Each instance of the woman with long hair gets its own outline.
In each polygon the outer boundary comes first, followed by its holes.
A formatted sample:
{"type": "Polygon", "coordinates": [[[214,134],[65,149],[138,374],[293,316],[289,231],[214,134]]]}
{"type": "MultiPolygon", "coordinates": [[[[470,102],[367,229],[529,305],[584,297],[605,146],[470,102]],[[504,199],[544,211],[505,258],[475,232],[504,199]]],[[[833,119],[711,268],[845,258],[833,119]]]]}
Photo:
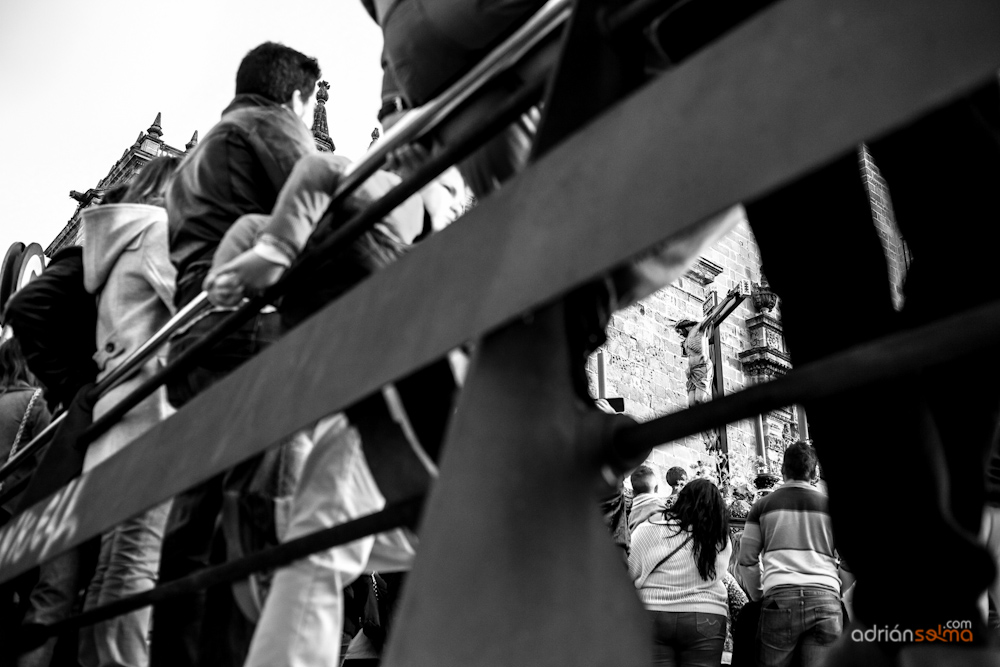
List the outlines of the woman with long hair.
{"type": "Polygon", "coordinates": [[[655,628],[654,665],[690,667],[714,667],[721,663],[727,623],[728,599],[724,578],[731,555],[728,514],[722,495],[711,481],[700,478],[688,483],[680,492],[675,503],[658,517],[652,517],[632,532],[629,572],[642,602],[652,616],[655,628]]]}

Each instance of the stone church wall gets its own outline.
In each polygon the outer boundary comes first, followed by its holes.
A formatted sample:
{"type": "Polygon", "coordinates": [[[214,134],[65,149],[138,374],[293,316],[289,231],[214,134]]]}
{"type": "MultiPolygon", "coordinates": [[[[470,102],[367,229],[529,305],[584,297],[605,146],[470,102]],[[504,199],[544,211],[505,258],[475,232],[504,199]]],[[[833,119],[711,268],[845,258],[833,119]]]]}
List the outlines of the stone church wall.
{"type": "MultiPolygon", "coordinates": [[[[607,330],[608,340],[602,350],[606,397],[623,397],[626,413],[641,422],[686,408],[688,399],[685,386],[687,359],[682,356],[681,341],[673,326],[681,319],[703,320],[703,305],[713,291],[721,300],[740,281],[761,284],[761,256],[748,223],[744,220],[705,254],[686,276],[641,302],[614,315],[607,330]]],[[[727,395],[783,373],[788,367],[785,345],[780,333],[780,299],[775,309],[766,314],[758,312],[751,299],[746,299],[722,324],[720,332],[723,351],[722,371],[727,395]]],[[[885,251],[894,302],[899,309],[903,301],[902,288],[908,262],[907,251],[895,223],[887,187],[869,153],[863,148],[858,156],[872,204],[873,217],[885,251]]],[[[727,426],[731,474],[736,478],[753,479],[758,454],[754,420],[744,420],[727,426]]],[[[783,448],[798,438],[798,424],[793,406],[761,416],[761,424],[771,469],[778,472],[783,448]]],[[[691,472],[698,462],[710,460],[700,435],[656,447],[647,462],[661,473],[678,464],[691,472]]],[[[602,359],[595,353],[588,365],[592,395],[598,395],[598,366],[602,359]]]]}

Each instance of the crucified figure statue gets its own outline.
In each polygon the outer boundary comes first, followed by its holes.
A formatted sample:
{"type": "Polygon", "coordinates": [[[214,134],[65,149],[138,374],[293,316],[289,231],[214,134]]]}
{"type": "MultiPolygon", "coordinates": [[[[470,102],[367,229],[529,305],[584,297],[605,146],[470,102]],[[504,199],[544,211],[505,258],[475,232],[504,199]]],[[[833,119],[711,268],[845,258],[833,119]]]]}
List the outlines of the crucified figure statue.
{"type": "MultiPolygon", "coordinates": [[[[714,305],[700,323],[690,319],[683,319],[675,324],[675,331],[681,336],[683,353],[688,358],[688,368],[686,374],[686,385],[689,407],[711,400],[713,396],[713,386],[715,382],[715,371],[710,342],[715,330],[751,292],[747,281],[740,281],[723,299],[714,305]]],[[[720,434],[714,430],[705,432],[702,437],[709,452],[723,450],[720,434]]]]}
{"type": "Polygon", "coordinates": [[[682,339],[682,350],[688,361],[688,368],[686,374],[686,385],[689,407],[708,401],[712,398],[712,386],[714,379],[714,365],[709,355],[710,343],[709,338],[713,325],[712,318],[707,318],[700,323],[688,319],[682,320],[675,325],[675,329],[682,339]]]}

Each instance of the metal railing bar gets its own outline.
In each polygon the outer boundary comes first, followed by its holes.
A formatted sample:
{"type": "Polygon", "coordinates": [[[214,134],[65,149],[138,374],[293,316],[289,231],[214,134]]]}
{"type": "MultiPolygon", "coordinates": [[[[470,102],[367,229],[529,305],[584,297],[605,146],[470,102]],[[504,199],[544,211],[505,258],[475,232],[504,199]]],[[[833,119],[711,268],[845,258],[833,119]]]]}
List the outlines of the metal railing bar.
{"type": "Polygon", "coordinates": [[[617,455],[634,455],[649,448],[789,405],[823,399],[861,387],[885,381],[929,367],[955,361],[973,354],[1000,346],[1000,300],[932,323],[881,338],[796,368],[781,378],[641,424],[622,429],[616,436],[612,446],[617,455]]]}
{"type": "MultiPolygon", "coordinates": [[[[996,335],[1000,328],[1000,301],[940,321],[879,339],[802,367],[777,380],[649,422],[624,429],[615,437],[614,446],[620,449],[641,448],[673,440],[796,402],[824,398],[861,386],[879,382],[925,367],[949,362],[1000,345],[996,335]]],[[[208,568],[140,594],[110,603],[37,630],[21,649],[28,650],[50,636],[105,620],[186,593],[244,578],[257,571],[282,566],[316,552],[397,527],[415,525],[424,500],[420,497],[396,503],[379,512],[320,531],[256,553],[239,560],[208,568]]]]}
{"type": "MultiPolygon", "coordinates": [[[[994,25],[995,11],[988,5],[975,5],[976,25],[966,20],[929,21],[948,17],[947,11],[925,0],[915,5],[920,11],[916,19],[929,35],[897,30],[887,8],[855,0],[842,0],[831,7],[827,2],[784,4],[778,14],[800,20],[783,23],[760,19],[726,39],[705,58],[695,59],[672,75],[640,91],[614,111],[566,143],[559,155],[544,163],[544,176],[533,179],[531,171],[508,193],[501,192],[497,201],[474,212],[469,224],[423,249],[428,259],[456,259],[441,253],[459,248],[470,251],[461,267],[450,273],[474,286],[487,305],[483,313],[449,314],[448,306],[466,293],[446,284],[419,308],[452,318],[424,342],[413,343],[395,332],[378,339],[408,348],[404,358],[385,362],[366,352],[360,338],[376,335],[379,327],[400,327],[403,317],[414,317],[417,293],[412,278],[433,280],[432,262],[409,262],[391,275],[399,276],[404,268],[423,267],[406,275],[412,282],[381,301],[372,300],[374,317],[365,322],[351,322],[336,305],[324,309],[311,323],[353,327],[346,353],[360,354],[371,367],[367,390],[398,376],[465,340],[469,340],[579,283],[587,273],[571,266],[583,257],[594,258],[588,265],[609,267],[683,227],[667,221],[665,211],[679,220],[691,220],[727,204],[776,185],[861,139],[899,124],[920,110],[970,86],[975,76],[995,75],[995,41],[985,39],[986,25],[994,25]],[[878,104],[861,114],[845,103],[838,107],[837,122],[810,127],[808,134],[781,121],[789,116],[814,121],[831,112],[828,104],[809,104],[815,97],[791,92],[803,88],[803,74],[813,78],[831,73],[853,72],[849,83],[839,78],[840,88],[873,95],[878,104]],[[501,269],[487,264],[492,255],[477,251],[469,235],[480,234],[494,216],[510,215],[512,203],[519,216],[502,235],[487,237],[492,243],[530,239],[537,251],[519,256],[531,271],[529,280],[514,282],[513,262],[501,269]],[[904,69],[898,66],[875,68],[871,76],[864,75],[873,60],[868,44],[883,50],[892,47],[919,60],[926,43],[938,44],[934,52],[948,54],[917,81],[909,58],[904,69]],[[691,150],[690,139],[734,140],[736,157],[770,165],[767,171],[749,169],[738,159],[717,183],[708,174],[710,152],[691,150]],[[687,198],[677,196],[682,184],[669,178],[677,172],[675,153],[694,160],[683,168],[693,175],[706,175],[710,187],[690,189],[694,183],[684,179],[687,198]],[[626,225],[621,245],[600,226],[617,214],[643,219],[651,211],[657,211],[656,221],[626,225]],[[701,98],[702,81],[717,79],[735,88],[728,96],[701,98]],[[568,207],[574,215],[559,216],[568,205],[552,196],[553,183],[565,184],[564,196],[577,198],[587,209],[568,207]],[[751,103],[746,111],[732,101],[753,101],[762,89],[782,106],[762,110],[751,103]],[[489,281],[518,286],[519,294],[508,290],[496,296],[475,279],[487,268],[489,281]],[[596,176],[605,172],[603,159],[630,177],[627,184],[620,178],[604,188],[596,176]],[[801,22],[814,13],[847,21],[848,34],[839,36],[841,22],[801,22]],[[747,40],[758,34],[777,36],[766,48],[748,48],[747,40]],[[907,85],[885,97],[885,82],[901,76],[907,85]],[[792,132],[789,140],[803,144],[795,150],[773,137],[778,130],[792,132]],[[645,132],[628,134],[623,125],[623,120],[637,121],[645,132]],[[776,54],[789,54],[787,69],[771,67],[776,54]],[[848,21],[852,13],[841,8],[863,10],[864,21],[848,21]],[[569,261],[559,262],[558,251],[582,253],[569,261]],[[680,127],[690,128],[683,140],[670,141],[680,127]],[[648,189],[651,195],[630,199],[637,187],[648,189]],[[583,199],[580,195],[600,192],[611,196],[583,199]],[[673,99],[688,112],[683,115],[668,103],[673,99]],[[655,128],[665,140],[649,142],[655,128]],[[724,68],[746,62],[748,66],[734,67],[728,79],[724,68]],[[733,115],[730,109],[739,107],[748,120],[733,115]],[[585,243],[603,250],[583,253],[585,243]],[[968,50],[944,48],[969,44],[968,50]],[[869,38],[887,32],[883,41],[869,38]],[[766,64],[767,78],[757,73],[766,64]],[[587,231],[587,239],[572,230],[587,231]],[[801,34],[812,35],[812,40],[800,39],[801,34]],[[619,147],[606,155],[607,146],[619,147]],[[538,293],[523,288],[530,284],[538,293]]],[[[392,281],[375,276],[355,289],[353,296],[369,298],[392,281]]],[[[348,405],[360,395],[333,386],[334,399],[325,398],[323,408],[348,405]]],[[[91,519],[85,534],[48,543],[62,547],[108,526],[91,519]]],[[[212,450],[230,455],[226,460],[232,464],[246,449],[226,444],[212,450]]],[[[6,558],[10,573],[26,566],[27,558],[6,558]]],[[[207,410],[191,411],[195,425],[208,420],[207,410]]],[[[125,451],[117,463],[132,462],[136,457],[125,451]]],[[[110,460],[103,473],[124,469],[110,460]]],[[[314,334],[318,328],[307,322],[301,329],[314,334]]],[[[140,445],[149,445],[156,440],[155,432],[140,445]]],[[[41,505],[34,506],[30,516],[37,517],[41,505]]],[[[81,498],[95,495],[83,487],[81,498]]],[[[331,361],[330,369],[344,367],[331,361]]],[[[100,467],[93,478],[102,479],[100,467]]],[[[344,299],[355,305],[350,293],[344,299]]]]}
{"type": "Polygon", "coordinates": [[[205,568],[185,577],[161,584],[150,590],[105,604],[51,624],[36,626],[24,631],[17,649],[22,652],[35,648],[49,638],[77,628],[88,626],[181,595],[243,579],[258,571],[280,567],[320,551],[330,549],[375,534],[402,527],[416,527],[424,501],[422,496],[392,504],[379,511],[251,554],[241,559],[205,568]]]}
{"type": "Polygon", "coordinates": [[[88,427],[79,438],[80,446],[91,442],[105,432],[138,403],[162,385],[190,368],[202,353],[235,331],[258,312],[262,307],[276,299],[287,290],[308,270],[311,263],[346,247],[371,227],[449,166],[462,159],[483,143],[484,139],[500,131],[525,110],[540,95],[541,85],[535,85],[524,89],[512,98],[486,123],[464,139],[458,141],[430,160],[413,175],[327,237],[301,257],[280,281],[260,294],[251,298],[166,367],[156,373],[88,427]]]}
{"type": "Polygon", "coordinates": [[[336,205],[350,192],[371,175],[382,165],[389,154],[404,145],[411,143],[436,127],[456,109],[489,82],[512,67],[528,52],[567,20],[571,12],[572,0],[550,0],[541,9],[481,61],[437,98],[407,113],[371,147],[362,159],[348,166],[344,178],[336,189],[332,206],[336,205]]]}
{"type": "MultiPolygon", "coordinates": [[[[387,156],[397,149],[414,141],[435,128],[457,108],[490,81],[506,71],[568,19],[572,0],[551,0],[523,26],[489,54],[485,59],[438,97],[421,107],[412,110],[385,134],[358,162],[350,164],[336,190],[330,208],[334,208],[383,165],[387,156]]],[[[177,331],[210,306],[207,295],[204,291],[180,311],[126,360],[118,370],[95,387],[98,395],[105,393],[130,375],[177,331]]],[[[6,478],[49,440],[65,417],[59,416],[13,458],[0,468],[0,481],[6,478]]],[[[451,165],[444,165],[432,178],[451,165]]]]}
{"type": "MultiPolygon", "coordinates": [[[[139,367],[169,340],[170,336],[210,306],[206,294],[202,293],[179,311],[150,338],[125,359],[111,374],[95,385],[94,390],[98,395],[102,395],[117,386],[138,371],[139,367]]],[[[0,468],[0,480],[5,479],[28,458],[44,445],[54,433],[65,418],[65,412],[57,417],[13,457],[0,468]]],[[[0,502],[6,499],[0,496],[0,502]]]]}

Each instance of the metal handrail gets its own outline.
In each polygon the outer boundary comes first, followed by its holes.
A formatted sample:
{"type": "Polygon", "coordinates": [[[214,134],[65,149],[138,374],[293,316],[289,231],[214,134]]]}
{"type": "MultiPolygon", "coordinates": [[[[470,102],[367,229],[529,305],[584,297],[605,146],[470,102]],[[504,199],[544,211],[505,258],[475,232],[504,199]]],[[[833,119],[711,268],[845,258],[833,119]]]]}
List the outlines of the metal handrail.
{"type": "MultiPolygon", "coordinates": [[[[179,311],[107,376],[96,384],[93,391],[100,396],[110,391],[130,377],[169,340],[173,334],[188,324],[196,317],[210,308],[207,293],[203,292],[179,311]]],[[[65,419],[66,413],[64,412],[51,421],[51,423],[22,448],[0,468],[0,481],[5,479],[48,441],[65,419]]]]}
{"type": "MultiPolygon", "coordinates": [[[[571,13],[571,0],[550,0],[544,6],[465,75],[441,94],[426,104],[410,111],[375,143],[358,162],[349,164],[334,194],[332,206],[338,204],[380,168],[392,152],[414,141],[437,127],[456,109],[490,81],[516,64],[524,55],[566,21],[571,13]]],[[[106,378],[94,387],[99,397],[129,377],[178,331],[210,307],[207,292],[201,292],[106,378]]],[[[6,479],[48,441],[65,418],[64,414],[55,419],[12,458],[0,468],[0,480],[6,479]]]]}
{"type": "Polygon", "coordinates": [[[348,166],[343,177],[334,194],[335,203],[352,191],[374,173],[391,153],[402,146],[411,143],[439,125],[458,107],[494,78],[511,68],[529,51],[568,19],[571,13],[572,0],[549,0],[541,9],[481,61],[439,96],[421,107],[414,108],[406,114],[376,142],[369,149],[361,160],[348,166]]]}

